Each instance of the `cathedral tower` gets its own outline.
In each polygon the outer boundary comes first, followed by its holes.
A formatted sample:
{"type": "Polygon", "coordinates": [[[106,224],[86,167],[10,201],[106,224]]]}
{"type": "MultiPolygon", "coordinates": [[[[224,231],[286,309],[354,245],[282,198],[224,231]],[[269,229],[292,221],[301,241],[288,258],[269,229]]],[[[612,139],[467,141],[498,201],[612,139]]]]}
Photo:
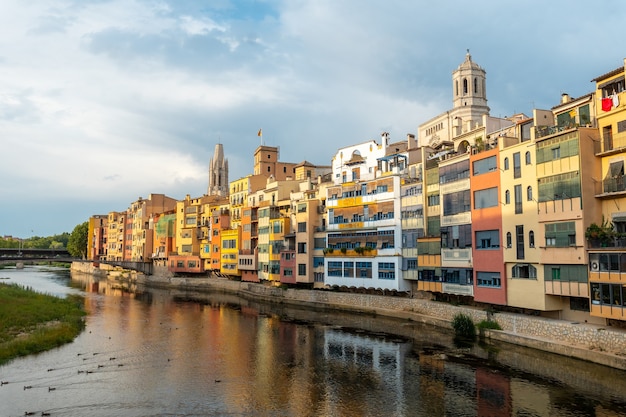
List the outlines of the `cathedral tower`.
{"type": "Polygon", "coordinates": [[[452,73],[453,91],[453,109],[458,110],[465,107],[469,107],[466,112],[469,114],[489,114],[489,108],[487,104],[486,87],[486,71],[473,61],[468,49],[466,55],[464,62],[452,73]]]}
{"type": "Polygon", "coordinates": [[[208,195],[212,195],[227,196],[229,193],[228,186],[229,188],[228,175],[228,161],[224,157],[222,144],[217,143],[215,147],[213,158],[210,159],[209,168],[209,174],[208,195]]]}

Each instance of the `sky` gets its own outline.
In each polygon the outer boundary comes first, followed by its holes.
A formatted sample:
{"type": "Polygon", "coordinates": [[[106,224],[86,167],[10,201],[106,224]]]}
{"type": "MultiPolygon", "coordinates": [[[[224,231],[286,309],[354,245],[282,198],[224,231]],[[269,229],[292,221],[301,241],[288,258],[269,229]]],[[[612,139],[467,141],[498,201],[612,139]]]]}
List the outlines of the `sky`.
{"type": "Polygon", "coordinates": [[[0,235],[25,238],[70,232],[93,215],[126,210],[132,202],[158,192],[177,199],[200,197],[207,192],[209,162],[217,143],[223,144],[231,181],[252,173],[254,149],[262,143],[256,133],[262,128],[264,145],[280,147],[280,161],[329,165],[337,149],[373,139],[380,141],[381,132],[389,132],[392,141],[402,140],[422,123],[452,107],[452,72],[463,62],[467,50],[487,74],[487,96],[492,116],[503,117],[556,106],[564,92],[575,98],[593,91],[592,79],[623,65],[626,10],[621,0],[592,2],[531,0],[501,1],[311,0],[162,0],[1,0],[0,9],[0,235]]]}

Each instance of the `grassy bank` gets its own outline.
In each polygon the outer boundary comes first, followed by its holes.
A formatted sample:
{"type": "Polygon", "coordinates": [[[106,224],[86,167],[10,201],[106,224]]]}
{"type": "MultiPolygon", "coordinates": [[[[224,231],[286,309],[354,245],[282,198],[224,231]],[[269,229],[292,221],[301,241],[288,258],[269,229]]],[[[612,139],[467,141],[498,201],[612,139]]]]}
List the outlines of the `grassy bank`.
{"type": "Polygon", "coordinates": [[[82,298],[77,296],[69,296],[65,299],[39,293],[19,286],[0,283],[0,365],[7,362],[13,358],[44,351],[72,341],[85,328],[83,319],[85,313],[82,307],[82,298]]]}

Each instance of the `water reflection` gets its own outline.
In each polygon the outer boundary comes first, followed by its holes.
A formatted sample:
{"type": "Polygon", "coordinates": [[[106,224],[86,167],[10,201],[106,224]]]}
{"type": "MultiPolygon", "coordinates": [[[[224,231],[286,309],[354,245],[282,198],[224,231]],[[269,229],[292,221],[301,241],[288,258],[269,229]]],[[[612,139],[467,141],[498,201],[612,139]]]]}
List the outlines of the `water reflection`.
{"type": "Polygon", "coordinates": [[[229,295],[138,288],[119,281],[98,280],[91,276],[75,274],[68,291],[85,290],[85,305],[90,314],[85,332],[70,345],[0,367],[0,380],[10,382],[0,387],[0,416],[21,416],[26,411],[66,416],[228,415],[243,416],[548,416],[626,415],[626,373],[508,345],[457,349],[450,333],[419,324],[363,315],[343,314],[325,310],[300,310],[284,305],[267,305],[229,295]]]}

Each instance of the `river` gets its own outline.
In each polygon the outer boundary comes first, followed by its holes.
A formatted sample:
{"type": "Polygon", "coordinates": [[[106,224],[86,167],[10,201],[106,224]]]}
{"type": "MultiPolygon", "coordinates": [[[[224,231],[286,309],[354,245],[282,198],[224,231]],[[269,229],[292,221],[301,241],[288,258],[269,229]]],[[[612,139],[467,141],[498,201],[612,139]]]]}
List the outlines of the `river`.
{"type": "Polygon", "coordinates": [[[498,416],[626,416],[626,373],[594,364],[506,344],[458,346],[450,332],[414,322],[321,310],[312,311],[250,301],[232,295],[131,287],[58,268],[27,266],[24,270],[0,269],[1,282],[15,282],[61,297],[69,293],[83,293],[88,314],[86,329],[74,342],[48,352],[15,360],[0,367],[0,416],[46,415],[58,416],[498,416]]]}

